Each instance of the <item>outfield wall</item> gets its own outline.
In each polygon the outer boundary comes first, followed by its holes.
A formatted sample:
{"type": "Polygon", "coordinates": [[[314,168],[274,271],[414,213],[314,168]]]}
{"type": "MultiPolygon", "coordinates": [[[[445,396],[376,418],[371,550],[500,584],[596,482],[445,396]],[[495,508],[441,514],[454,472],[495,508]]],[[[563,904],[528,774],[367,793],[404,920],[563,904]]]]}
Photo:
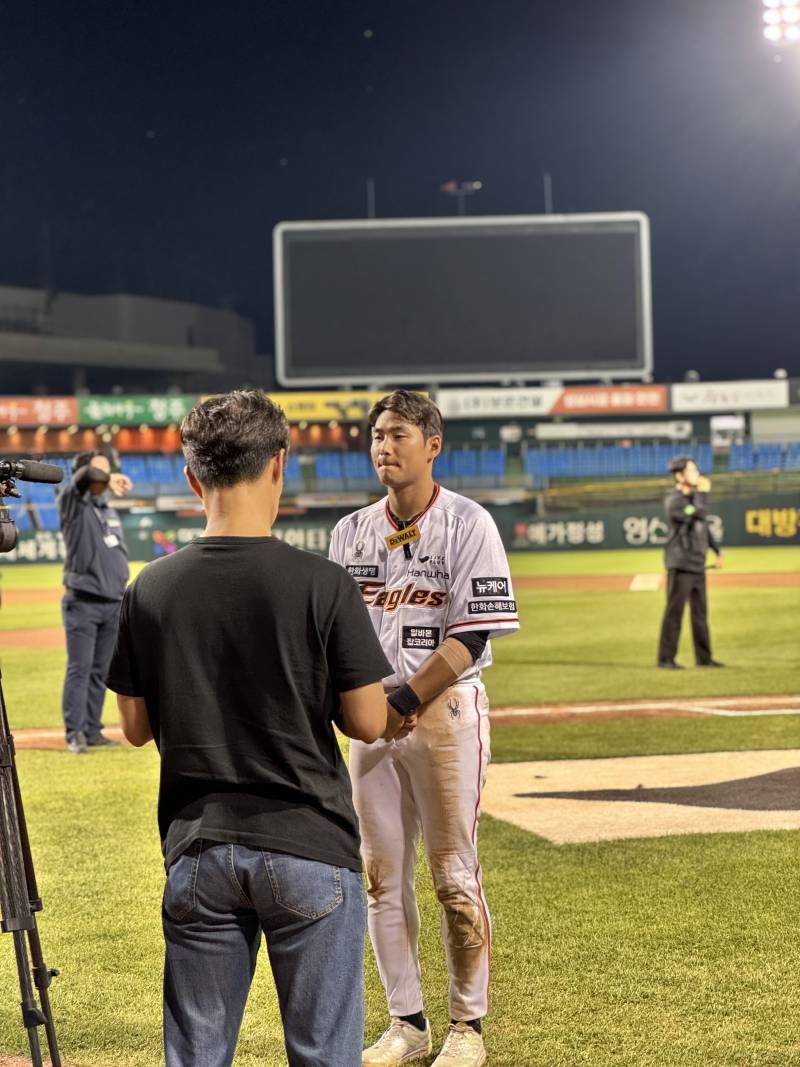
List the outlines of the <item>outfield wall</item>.
{"type": "MultiPolygon", "coordinates": [[[[638,504],[544,517],[532,514],[528,503],[489,506],[508,550],[583,551],[597,549],[650,548],[663,546],[668,535],[662,507],[657,504],[638,504]]],[[[721,545],[728,547],[800,544],[800,501],[795,493],[721,499],[710,516],[710,528],[721,545]]],[[[130,559],[147,561],[174,552],[197,537],[204,525],[203,514],[185,515],[162,511],[146,513],[121,512],[130,559]]],[[[353,507],[332,507],[279,517],[274,534],[296,547],[318,553],[327,553],[330,534],[338,519],[352,511],[353,507]]],[[[21,531],[16,551],[0,556],[0,565],[18,562],[59,562],[64,556],[62,535],[53,531],[21,531]]]]}

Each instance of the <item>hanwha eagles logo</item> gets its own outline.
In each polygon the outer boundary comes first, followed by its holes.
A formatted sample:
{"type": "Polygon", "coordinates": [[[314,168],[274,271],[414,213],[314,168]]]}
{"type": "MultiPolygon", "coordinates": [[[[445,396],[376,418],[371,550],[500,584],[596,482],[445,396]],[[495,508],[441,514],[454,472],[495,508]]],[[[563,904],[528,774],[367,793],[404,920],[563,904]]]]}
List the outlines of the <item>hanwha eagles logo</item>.
{"type": "Polygon", "coordinates": [[[355,545],[353,557],[355,563],[363,560],[365,549],[365,540],[359,540],[355,545]]]}

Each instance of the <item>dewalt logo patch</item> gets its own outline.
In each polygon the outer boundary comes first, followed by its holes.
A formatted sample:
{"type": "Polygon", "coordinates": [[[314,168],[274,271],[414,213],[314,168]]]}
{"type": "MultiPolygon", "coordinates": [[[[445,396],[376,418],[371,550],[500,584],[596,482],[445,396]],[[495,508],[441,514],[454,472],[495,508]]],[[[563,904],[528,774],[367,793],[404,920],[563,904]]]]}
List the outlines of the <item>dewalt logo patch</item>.
{"type": "Polygon", "coordinates": [[[386,536],[385,540],[389,551],[418,540],[421,536],[418,524],[415,524],[386,536]]]}

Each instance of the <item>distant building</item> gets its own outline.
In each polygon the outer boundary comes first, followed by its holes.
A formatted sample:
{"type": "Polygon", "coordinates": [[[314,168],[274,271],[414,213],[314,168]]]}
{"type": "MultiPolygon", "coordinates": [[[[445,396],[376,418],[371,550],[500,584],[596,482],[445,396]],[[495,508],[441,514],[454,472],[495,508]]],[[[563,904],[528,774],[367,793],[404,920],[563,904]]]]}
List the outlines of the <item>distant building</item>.
{"type": "Polygon", "coordinates": [[[124,294],[82,295],[37,289],[0,286],[0,391],[6,394],[98,392],[164,392],[170,390],[185,392],[216,391],[246,383],[265,384],[265,371],[272,377],[272,360],[256,357],[254,324],[233,311],[178,301],[124,294]]]}

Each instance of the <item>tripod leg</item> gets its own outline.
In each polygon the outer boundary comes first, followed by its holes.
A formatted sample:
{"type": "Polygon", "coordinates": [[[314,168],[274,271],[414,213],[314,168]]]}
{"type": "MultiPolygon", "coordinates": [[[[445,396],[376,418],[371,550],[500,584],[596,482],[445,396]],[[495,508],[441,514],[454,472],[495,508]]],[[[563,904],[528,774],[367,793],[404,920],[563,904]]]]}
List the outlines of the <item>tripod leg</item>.
{"type": "Polygon", "coordinates": [[[2,686],[0,681],[0,905],[2,909],[2,930],[13,935],[22,1000],[21,1005],[24,1025],[28,1033],[33,1067],[42,1067],[42,1056],[38,1028],[44,1025],[53,1067],[61,1067],[48,990],[52,979],[58,972],[47,967],[44,961],[34,912],[42,908],[38,892],[16,768],[13,738],[10,733],[2,686]],[[39,995],[37,1004],[34,983],[39,995]]]}
{"type": "Polygon", "coordinates": [[[43,958],[38,929],[34,916],[34,927],[28,931],[29,945],[34,983],[38,991],[41,1008],[42,1021],[45,1029],[51,1061],[51,1067],[61,1067],[61,1062],[49,996],[49,987],[53,978],[59,974],[58,970],[48,968],[43,958]]]}
{"type": "MultiPolygon", "coordinates": [[[[49,988],[53,978],[59,974],[59,970],[48,968],[44,961],[35,913],[42,910],[42,903],[38,889],[15,761],[12,757],[11,774],[19,835],[32,922],[28,932],[30,954],[34,983],[39,993],[39,998],[51,1061],[51,1067],[61,1067],[61,1063],[49,995],[49,988]]],[[[13,757],[14,753],[13,738],[10,738],[10,746],[13,757]]]]}
{"type": "Polygon", "coordinates": [[[13,931],[13,937],[18,969],[22,999],[21,1004],[23,1023],[27,1031],[33,1067],[42,1067],[43,1063],[39,1038],[38,1027],[44,1024],[45,1019],[35,999],[33,988],[30,978],[29,962],[26,948],[24,931],[13,931]]]}

